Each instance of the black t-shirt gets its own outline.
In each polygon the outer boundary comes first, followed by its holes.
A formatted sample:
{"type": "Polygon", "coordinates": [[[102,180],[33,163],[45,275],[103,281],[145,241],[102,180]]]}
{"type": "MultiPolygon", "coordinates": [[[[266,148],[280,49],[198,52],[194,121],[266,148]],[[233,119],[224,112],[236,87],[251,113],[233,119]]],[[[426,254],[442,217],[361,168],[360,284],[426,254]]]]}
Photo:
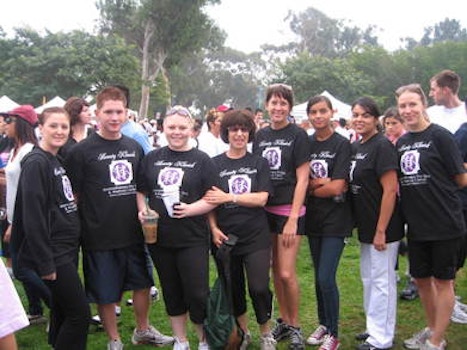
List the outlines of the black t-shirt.
{"type": "Polygon", "coordinates": [[[441,126],[432,123],[428,128],[421,132],[408,132],[397,141],[396,146],[400,162],[400,172],[399,177],[402,209],[409,226],[408,239],[416,241],[423,241],[453,239],[465,235],[465,226],[463,218],[461,201],[456,193],[457,187],[454,176],[465,172],[461,155],[452,134],[441,126]]]}
{"type": "Polygon", "coordinates": [[[66,160],[67,171],[73,184],[73,188],[78,195],[78,202],[82,223],[83,247],[88,250],[107,250],[123,248],[143,242],[141,227],[137,216],[136,193],[136,175],[143,155],[143,151],[140,145],[132,139],[124,136],[117,140],[108,140],[101,137],[97,132],[73,146],[66,160]]]}
{"type": "Polygon", "coordinates": [[[293,200],[294,192],[297,180],[296,177],[296,169],[300,166],[308,161],[309,151],[309,141],[308,136],[304,130],[293,123],[290,123],[285,127],[276,131],[270,127],[262,128],[256,133],[253,145],[253,153],[263,157],[268,160],[270,171],[270,176],[274,190],[274,195],[269,197],[268,206],[276,205],[291,204],[293,200]]]}
{"type": "Polygon", "coordinates": [[[177,248],[204,245],[209,245],[209,233],[205,215],[177,219],[169,216],[163,200],[164,193],[175,186],[179,187],[180,201],[189,204],[197,201],[203,197],[207,190],[215,184],[215,169],[211,158],[203,152],[196,149],[182,152],[174,151],[166,146],[148,153],[144,158],[138,176],[138,191],[148,195],[150,207],[159,213],[158,236],[157,245],[164,247],[173,247],[177,248]]]}
{"type": "MultiPolygon", "coordinates": [[[[239,238],[232,252],[235,255],[246,254],[266,248],[270,247],[271,243],[271,236],[267,220],[266,214],[263,207],[248,207],[240,206],[235,203],[225,203],[216,208],[217,223],[219,227],[224,234],[235,234],[239,238]]],[[[236,194],[260,192],[267,192],[272,193],[272,185],[269,178],[269,167],[267,162],[264,158],[248,153],[240,159],[230,159],[224,154],[214,157],[213,160],[216,167],[216,174],[218,178],[217,186],[225,192],[236,194]]]]}
{"type": "MultiPolygon", "coordinates": [[[[350,176],[350,190],[352,202],[352,207],[360,241],[364,243],[372,244],[375,233],[380,211],[383,189],[380,183],[380,178],[388,171],[398,169],[397,160],[397,154],[393,144],[382,135],[378,133],[364,143],[357,141],[352,144],[352,156],[350,176]]],[[[393,242],[401,239],[404,233],[403,226],[403,221],[400,215],[398,201],[397,201],[390,221],[386,230],[386,242],[393,242]]]]}
{"type": "MultiPolygon", "coordinates": [[[[307,200],[306,221],[306,231],[309,235],[316,236],[336,236],[341,237],[350,236],[353,226],[350,202],[345,194],[343,196],[326,198],[308,196],[307,200]]],[[[348,181],[350,168],[350,163],[351,149],[349,140],[337,133],[333,133],[327,140],[321,141],[316,140],[314,135],[310,136],[310,178],[331,178],[332,180],[341,179],[348,181]]]]}
{"type": "MultiPolygon", "coordinates": [[[[467,123],[463,123],[459,128],[456,132],[455,131],[454,137],[458,144],[461,154],[464,163],[467,163],[467,123]]],[[[465,211],[467,212],[467,188],[461,188],[463,189],[458,189],[457,193],[459,196],[462,202],[464,210],[465,211]]]]}
{"type": "Polygon", "coordinates": [[[76,259],[78,251],[80,235],[80,224],[77,207],[74,198],[71,183],[62,165],[55,156],[36,147],[21,161],[22,170],[19,181],[13,224],[12,244],[17,247],[19,263],[35,270],[41,276],[47,275],[56,272],[56,266],[72,262],[76,259]]]}

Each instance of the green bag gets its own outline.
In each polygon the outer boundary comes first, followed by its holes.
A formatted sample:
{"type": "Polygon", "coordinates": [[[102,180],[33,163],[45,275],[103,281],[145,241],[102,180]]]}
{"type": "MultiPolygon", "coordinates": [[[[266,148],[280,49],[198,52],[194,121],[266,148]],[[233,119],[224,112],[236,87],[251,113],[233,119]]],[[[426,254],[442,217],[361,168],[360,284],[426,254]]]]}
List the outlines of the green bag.
{"type": "Polygon", "coordinates": [[[236,242],[237,237],[233,235],[229,235],[229,240],[225,242],[220,246],[215,255],[218,272],[218,276],[210,292],[207,302],[207,315],[203,325],[210,350],[233,349],[238,349],[243,339],[243,333],[238,325],[237,321],[232,312],[231,288],[230,267],[230,252],[236,242]]]}

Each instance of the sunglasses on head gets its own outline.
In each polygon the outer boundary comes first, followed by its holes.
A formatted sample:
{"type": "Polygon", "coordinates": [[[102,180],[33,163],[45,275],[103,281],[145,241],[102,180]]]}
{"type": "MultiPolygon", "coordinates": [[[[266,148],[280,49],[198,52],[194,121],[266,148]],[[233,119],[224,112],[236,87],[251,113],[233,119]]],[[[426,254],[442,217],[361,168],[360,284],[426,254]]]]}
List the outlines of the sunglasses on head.
{"type": "Polygon", "coordinates": [[[166,114],[166,116],[170,116],[175,115],[177,114],[185,117],[192,118],[191,114],[190,113],[185,107],[181,106],[174,106],[176,107],[172,107],[166,114]]]}

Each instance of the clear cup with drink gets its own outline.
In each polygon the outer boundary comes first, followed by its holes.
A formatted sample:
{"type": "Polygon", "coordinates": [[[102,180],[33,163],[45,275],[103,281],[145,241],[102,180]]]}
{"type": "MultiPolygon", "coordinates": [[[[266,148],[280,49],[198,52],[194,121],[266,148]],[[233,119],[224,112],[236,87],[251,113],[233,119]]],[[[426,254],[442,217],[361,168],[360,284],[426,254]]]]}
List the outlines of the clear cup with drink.
{"type": "Polygon", "coordinates": [[[152,244],[156,243],[157,241],[157,237],[158,221],[159,217],[158,213],[152,210],[147,210],[143,212],[142,217],[143,220],[142,225],[145,243],[152,244]]]}

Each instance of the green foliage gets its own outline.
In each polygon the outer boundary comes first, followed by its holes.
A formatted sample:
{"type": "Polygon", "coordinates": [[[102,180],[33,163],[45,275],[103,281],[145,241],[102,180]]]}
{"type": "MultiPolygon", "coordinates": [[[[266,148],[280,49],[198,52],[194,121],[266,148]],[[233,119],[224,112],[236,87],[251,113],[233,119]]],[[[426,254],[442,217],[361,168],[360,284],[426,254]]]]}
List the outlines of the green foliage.
{"type": "Polygon", "coordinates": [[[0,91],[18,102],[39,105],[44,97],[50,99],[57,95],[66,98],[73,96],[85,96],[110,83],[123,82],[130,86],[134,85],[138,74],[138,65],[128,46],[119,38],[104,36],[96,36],[80,31],[74,31],[70,33],[49,33],[41,37],[35,30],[26,29],[17,31],[15,37],[11,40],[6,39],[0,40],[1,46],[10,48],[0,62],[0,66],[2,73],[0,80],[0,91]]]}

